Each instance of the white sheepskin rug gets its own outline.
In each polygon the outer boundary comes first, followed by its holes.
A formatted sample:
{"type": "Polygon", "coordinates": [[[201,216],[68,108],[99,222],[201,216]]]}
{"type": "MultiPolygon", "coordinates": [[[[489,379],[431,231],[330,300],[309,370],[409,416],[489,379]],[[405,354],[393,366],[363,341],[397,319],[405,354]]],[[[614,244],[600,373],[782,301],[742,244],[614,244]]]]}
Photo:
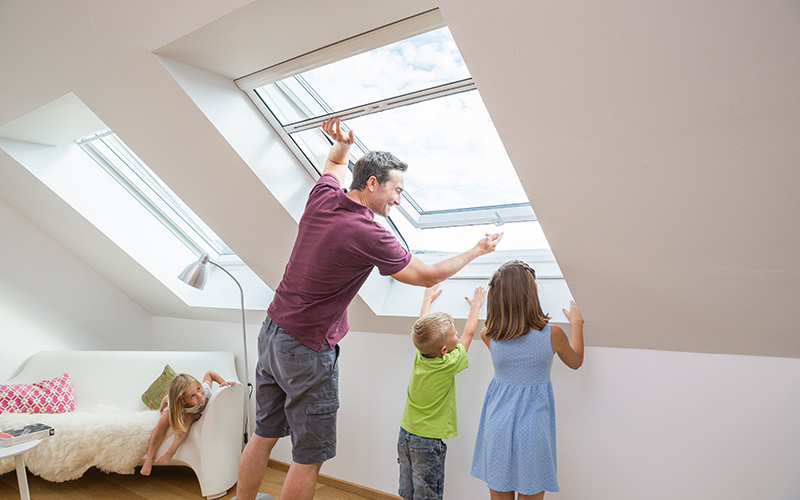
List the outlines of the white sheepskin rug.
{"type": "MultiPolygon", "coordinates": [[[[50,482],[62,482],[79,478],[91,467],[95,466],[107,473],[133,474],[135,466],[141,464],[146,453],[151,433],[159,417],[159,411],[122,412],[112,406],[96,406],[89,410],[58,414],[0,414],[0,430],[18,427],[33,423],[44,423],[56,429],[54,435],[45,439],[40,445],[24,454],[25,464],[30,472],[50,482]]],[[[15,469],[14,457],[0,460],[0,475],[15,469]]]]}

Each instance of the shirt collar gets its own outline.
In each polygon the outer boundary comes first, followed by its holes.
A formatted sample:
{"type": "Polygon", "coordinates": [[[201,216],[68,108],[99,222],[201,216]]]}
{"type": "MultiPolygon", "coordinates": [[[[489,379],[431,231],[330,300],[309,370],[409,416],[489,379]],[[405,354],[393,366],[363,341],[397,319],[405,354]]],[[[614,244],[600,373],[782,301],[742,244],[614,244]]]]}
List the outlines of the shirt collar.
{"type": "Polygon", "coordinates": [[[341,206],[349,211],[362,214],[372,220],[374,220],[374,214],[371,209],[370,209],[364,205],[353,200],[347,196],[347,190],[344,188],[337,190],[337,195],[341,206]]]}

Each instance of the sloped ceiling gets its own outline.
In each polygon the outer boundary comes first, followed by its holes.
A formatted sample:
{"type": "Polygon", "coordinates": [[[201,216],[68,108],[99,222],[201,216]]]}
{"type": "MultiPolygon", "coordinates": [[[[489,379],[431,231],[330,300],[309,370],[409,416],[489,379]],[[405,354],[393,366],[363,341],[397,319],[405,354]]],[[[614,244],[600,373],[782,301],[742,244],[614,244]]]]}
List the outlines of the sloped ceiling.
{"type": "Polygon", "coordinates": [[[719,3],[715,2],[500,2],[487,8],[485,2],[442,0],[440,5],[530,197],[574,295],[589,319],[587,327],[591,341],[631,347],[788,356],[800,356],[800,331],[790,318],[800,295],[800,195],[800,19],[797,2],[785,1],[719,3]]]}
{"type": "MultiPolygon", "coordinates": [[[[587,322],[588,345],[759,355],[800,357],[800,336],[792,314],[800,293],[800,140],[800,19],[796,2],[772,0],[755,4],[676,2],[649,5],[631,1],[546,3],[517,0],[497,3],[443,0],[437,3],[461,50],[587,322]]],[[[237,77],[396,20],[437,7],[433,2],[306,1],[198,2],[148,0],[124,4],[101,2],[56,3],[40,1],[0,3],[0,126],[73,91],[177,192],[268,284],[275,286],[281,277],[297,226],[155,59],[153,50],[229,77],[237,77]]],[[[199,314],[179,304],[122,253],[111,249],[19,169],[5,154],[0,155],[0,195],[154,314],[184,316],[199,314]],[[120,273],[136,276],[132,286],[120,273]]],[[[350,310],[354,330],[393,331],[400,325],[372,315],[358,299],[350,310]]]]}

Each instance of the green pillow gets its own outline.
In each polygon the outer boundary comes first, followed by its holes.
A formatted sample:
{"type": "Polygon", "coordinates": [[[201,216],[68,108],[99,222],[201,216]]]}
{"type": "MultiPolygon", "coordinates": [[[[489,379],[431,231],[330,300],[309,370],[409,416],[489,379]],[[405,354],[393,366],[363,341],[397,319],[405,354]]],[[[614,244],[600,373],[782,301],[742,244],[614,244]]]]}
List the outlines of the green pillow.
{"type": "Polygon", "coordinates": [[[177,375],[175,371],[167,364],[164,368],[162,372],[142,395],[141,398],[145,405],[152,410],[157,410],[159,407],[163,399],[168,393],[171,382],[177,375]]]}

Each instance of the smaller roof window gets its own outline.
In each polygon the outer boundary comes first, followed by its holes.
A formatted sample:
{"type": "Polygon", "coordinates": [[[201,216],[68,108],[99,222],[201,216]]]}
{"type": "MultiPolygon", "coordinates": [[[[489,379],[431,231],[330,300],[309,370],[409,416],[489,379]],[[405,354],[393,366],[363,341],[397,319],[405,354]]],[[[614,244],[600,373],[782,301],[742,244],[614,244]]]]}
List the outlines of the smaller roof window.
{"type": "Polygon", "coordinates": [[[77,141],[78,145],[179,239],[197,254],[208,253],[216,260],[222,257],[235,257],[234,252],[146,165],[110,130],[105,130],[77,141]]]}

